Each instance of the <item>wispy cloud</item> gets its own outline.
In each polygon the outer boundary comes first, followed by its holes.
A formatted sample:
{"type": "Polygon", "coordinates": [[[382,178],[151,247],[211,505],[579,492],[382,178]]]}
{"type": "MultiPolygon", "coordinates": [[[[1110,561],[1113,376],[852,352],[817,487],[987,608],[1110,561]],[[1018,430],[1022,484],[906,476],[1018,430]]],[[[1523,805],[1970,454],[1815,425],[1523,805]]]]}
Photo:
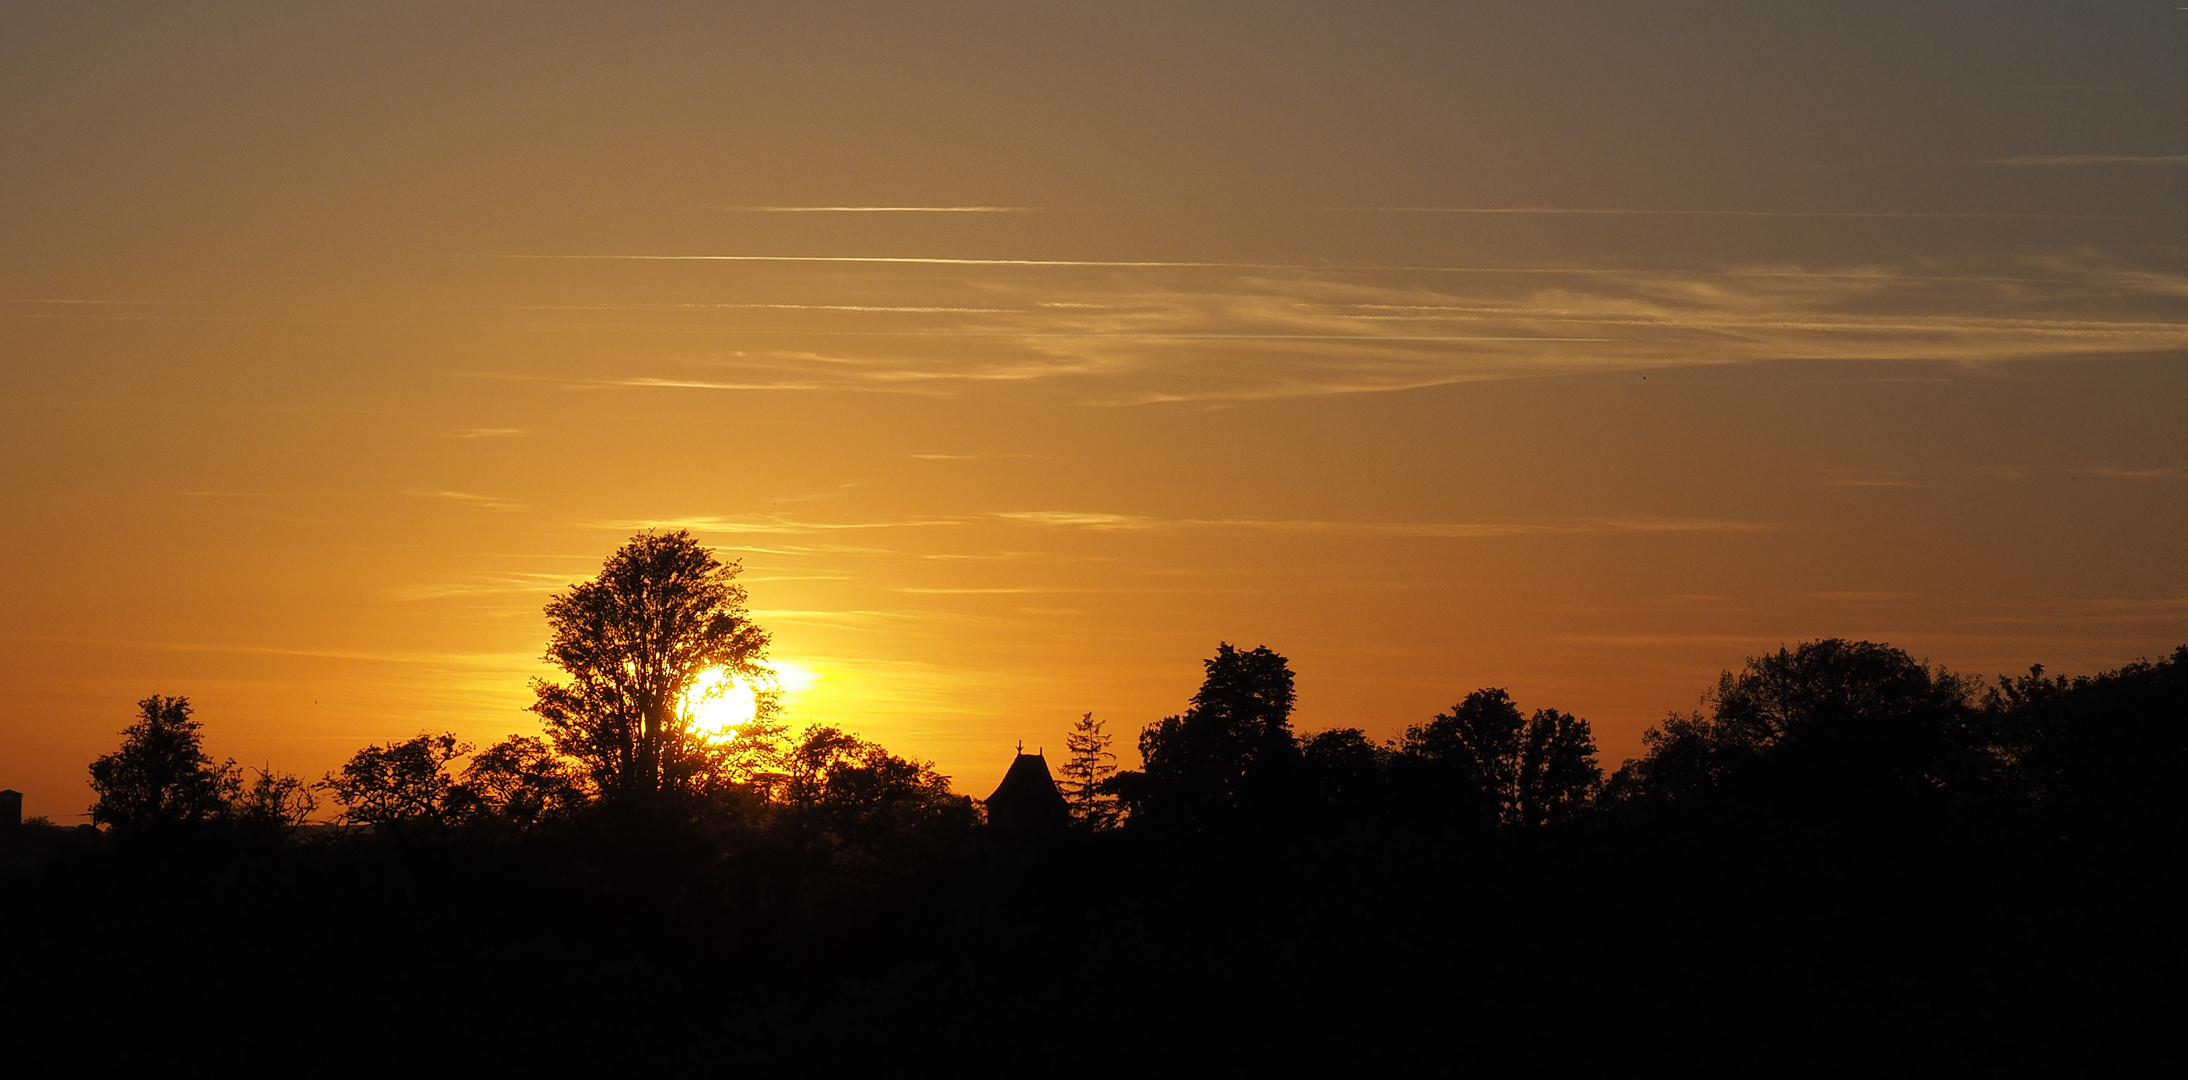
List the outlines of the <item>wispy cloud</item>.
{"type": "Polygon", "coordinates": [[[1587,635],[1556,635],[1552,640],[1580,644],[1619,647],[1649,647],[1736,646],[1744,649],[1758,643],[1776,643],[1778,639],[1764,634],[1673,633],[1662,633],[1587,635]]]}
{"type": "Polygon", "coordinates": [[[2085,474],[2110,478],[2137,480],[2173,480],[2188,477],[2188,470],[2181,467],[2160,467],[2138,468],[2097,467],[2084,470],[2085,474]]]}
{"type": "Polygon", "coordinates": [[[555,592],[573,583],[570,575],[534,572],[516,572],[468,576],[461,581],[428,583],[399,586],[389,589],[389,595],[395,600],[410,602],[442,599],[521,594],[542,594],[555,592]]]}
{"type": "MultiPolygon", "coordinates": [[[[803,535],[902,529],[965,528],[984,524],[1106,532],[1152,532],[1192,530],[1222,530],[1313,535],[1396,538],[1467,539],[1556,534],[1759,533],[1779,529],[1776,523],[1713,518],[1645,517],[1479,522],[1390,522],[1247,518],[1174,518],[1075,510],[1020,510],[958,516],[832,521],[794,518],[787,515],[713,516],[597,522],[592,527],[621,531],[683,529],[704,534],[757,535],[803,535]]],[[[738,549],[780,554],[803,554],[805,550],[776,547],[738,549]]],[[[1012,552],[983,556],[949,556],[967,558],[1014,557],[1012,552]]]]}
{"type": "Polygon", "coordinates": [[[511,305],[498,305],[493,310],[592,311],[639,311],[698,312],[730,310],[842,312],[892,314],[1009,314],[1011,309],[972,307],[921,305],[877,305],[806,303],[691,303],[511,305]]]}
{"type": "Polygon", "coordinates": [[[1950,211],[1835,211],[1660,208],[1584,208],[1537,206],[1513,207],[1354,206],[1330,208],[1337,211],[1369,213],[1488,215],[1656,216],[1675,217],[1870,219],[2011,219],[2034,220],[2102,220],[2106,216],[2079,214],[1950,211]]]}
{"type": "Polygon", "coordinates": [[[692,379],[677,379],[657,377],[634,378],[599,382],[594,385],[642,388],[668,388],[745,391],[811,391],[827,388],[824,384],[813,382],[734,382],[692,379]]]}
{"type": "Polygon", "coordinates": [[[682,307],[664,321],[575,323],[572,328],[671,335],[728,346],[632,370],[581,374],[475,373],[478,377],[545,379],[576,388],[727,392],[855,390],[897,394],[955,394],[983,385],[1062,383],[1087,404],[1119,406],[1171,403],[1221,405],[1262,399],[1401,391],[1480,380],[1776,361],[1893,361],[1958,365],[2171,351],[2188,347],[2188,274],[2173,256],[2143,253],[2131,259],[2081,252],[2044,258],[1962,265],[1730,265],[1702,271],[1581,267],[1373,267],[1213,262],[737,256],[719,258],[808,260],[836,267],[823,278],[772,287],[861,293],[874,302],[835,303],[807,295],[750,301],[797,317],[780,323],[718,317],[705,306],[682,307]],[[897,263],[949,266],[960,273],[904,276],[888,268],[897,263]]]}
{"type": "Polygon", "coordinates": [[[596,522],[591,527],[627,532],[641,530],[688,530],[696,533],[789,535],[882,530],[888,529],[950,527],[964,524],[967,519],[944,517],[907,518],[873,521],[821,521],[796,519],[783,515],[757,515],[753,516],[703,516],[596,522]]]}
{"type": "Polygon", "coordinates": [[[1044,460],[1046,455],[1024,453],[974,454],[914,453],[905,456],[915,460],[936,461],[1012,460],[1044,460]]]}
{"type": "Polygon", "coordinates": [[[1005,206],[717,206],[706,209],[728,212],[770,213],[1024,213],[1044,209],[1039,207],[1005,206]]]}
{"type": "Polygon", "coordinates": [[[1331,267],[1324,265],[1183,260],[1106,260],[916,256],[829,256],[805,255],[588,253],[550,254],[498,253],[490,254],[461,254],[448,257],[463,259],[536,261],[601,261],[852,264],[936,266],[1094,268],[1113,269],[1355,269],[1430,270],[1434,267],[1389,267],[1369,266],[1331,267]]]}
{"type": "Polygon", "coordinates": [[[2156,155],[2072,154],[2068,155],[2037,155],[1984,159],[1983,164],[2017,167],[2066,167],[2112,165],[2173,166],[2188,165],[2188,154],[2156,155]]]}
{"type": "Polygon", "coordinates": [[[524,509],[526,505],[517,501],[496,496],[486,495],[450,490],[422,491],[413,490],[401,492],[407,496],[449,500],[472,505],[487,509],[524,509]]]}
{"type": "Polygon", "coordinates": [[[1296,534],[1399,538],[1472,539],[1544,534],[1664,533],[1750,533],[1774,531],[1778,525],[1762,522],[1674,517],[1584,520],[1439,523],[1435,522],[1361,522],[1296,519],[1166,519],[1130,515],[1068,511],[1016,511],[991,514],[993,518],[1018,524],[1103,531],[1232,530],[1296,534]]]}
{"type": "Polygon", "coordinates": [[[890,591],[908,594],[929,595],[1003,595],[1069,593],[1112,592],[1117,590],[1107,589],[1066,588],[1039,586],[946,588],[942,587],[907,587],[894,587],[890,591]]]}
{"type": "Polygon", "coordinates": [[[277,646],[247,643],[140,640],[54,635],[0,634],[0,640],[44,641],[184,653],[264,655],[377,663],[494,670],[526,670],[537,666],[537,657],[530,653],[442,653],[277,646]]]}
{"type": "Polygon", "coordinates": [[[1171,524],[1154,518],[1108,513],[1094,513],[1052,510],[1001,512],[990,515],[996,519],[1021,524],[1107,530],[1130,530],[1156,528],[1171,524]]]}
{"type": "Polygon", "coordinates": [[[444,431],[435,433],[444,438],[463,439],[492,438],[509,437],[525,434],[524,429],[496,428],[467,428],[444,431]]]}
{"type": "Polygon", "coordinates": [[[139,306],[203,306],[201,301],[92,299],[86,298],[0,298],[0,304],[15,305],[139,306]]]}

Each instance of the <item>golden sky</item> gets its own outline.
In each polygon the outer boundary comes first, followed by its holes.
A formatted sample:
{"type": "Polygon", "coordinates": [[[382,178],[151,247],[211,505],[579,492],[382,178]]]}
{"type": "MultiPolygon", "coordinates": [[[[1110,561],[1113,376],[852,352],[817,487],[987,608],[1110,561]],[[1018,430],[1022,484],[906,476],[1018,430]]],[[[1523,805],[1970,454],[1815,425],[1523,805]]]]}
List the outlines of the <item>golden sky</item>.
{"type": "Polygon", "coordinates": [[[1591,719],[1610,765],[1746,654],[1823,635],[1866,636],[1970,672],[2094,671],[2188,642],[2188,12],[2167,4],[1231,4],[0,4],[0,782],[59,819],[89,802],[84,770],[150,693],[189,695],[216,755],[316,776],[364,744],[447,728],[481,742],[537,727],[523,708],[545,636],[540,605],[642,527],[685,527],[737,560],[791,687],[791,719],[848,727],[988,792],[1018,741],[1059,750],[1070,721],[1091,709],[1123,736],[1183,706],[1217,641],[1277,648],[1299,673],[1301,731],[1356,724],[1383,738],[1488,684],[1591,719]]]}

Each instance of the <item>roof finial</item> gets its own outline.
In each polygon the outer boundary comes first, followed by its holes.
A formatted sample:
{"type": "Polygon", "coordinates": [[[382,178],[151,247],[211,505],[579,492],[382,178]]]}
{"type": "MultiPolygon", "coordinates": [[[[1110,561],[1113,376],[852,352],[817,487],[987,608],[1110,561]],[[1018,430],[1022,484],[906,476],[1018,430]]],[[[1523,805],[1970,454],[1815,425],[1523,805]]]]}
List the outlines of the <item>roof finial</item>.
{"type": "Polygon", "coordinates": [[[1023,756],[1023,739],[1017,741],[1016,751],[1019,756],[1023,756]]]}

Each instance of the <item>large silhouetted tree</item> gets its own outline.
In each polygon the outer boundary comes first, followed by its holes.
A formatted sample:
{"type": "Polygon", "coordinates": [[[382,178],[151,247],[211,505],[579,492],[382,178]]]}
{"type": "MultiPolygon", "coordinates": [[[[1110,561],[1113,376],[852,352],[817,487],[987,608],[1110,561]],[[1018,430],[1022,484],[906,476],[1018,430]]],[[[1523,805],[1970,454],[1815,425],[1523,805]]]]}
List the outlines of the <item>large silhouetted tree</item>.
{"type": "MultiPolygon", "coordinates": [[[[609,557],[600,575],[553,598],[545,609],[551,632],[546,658],[568,674],[568,682],[534,681],[535,705],[557,749],[581,762],[604,797],[617,802],[644,801],[661,792],[686,790],[708,770],[714,748],[693,729],[685,698],[704,671],[717,668],[762,686],[772,679],[762,662],[768,636],[747,618],[746,593],[734,581],[739,565],[721,562],[684,531],[668,534],[640,533],[609,557]]],[[[773,695],[761,694],[763,711],[773,695]]]]}
{"type": "Polygon", "coordinates": [[[1754,797],[1822,801],[1841,806],[1973,791],[1998,764],[1992,737],[1977,726],[1974,682],[1941,669],[1932,669],[1897,648],[1871,642],[1825,639],[1749,659],[1740,672],[1725,672],[1707,699],[1710,715],[1675,716],[1644,734],[1645,757],[1622,768],[1614,786],[1622,798],[1675,801],[1737,785],[1754,797]]]}
{"type": "Polygon", "coordinates": [[[1198,829],[1243,816],[1260,816],[1283,805],[1296,778],[1298,747],[1288,722],[1294,701],[1293,675],[1285,658],[1264,646],[1246,652],[1222,642],[1216,655],[1205,662],[1205,680],[1184,714],[1165,719],[1143,730],[1138,741],[1145,770],[1125,787],[1134,814],[1156,824],[1198,829]]]}
{"type": "Polygon", "coordinates": [[[1393,767],[1410,804],[1433,813],[1514,826],[1535,826],[1572,817],[1587,805],[1602,778],[1588,722],[1553,709],[1540,709],[1525,717],[1505,690],[1492,688],[1474,691],[1449,712],[1405,731],[1393,767]]]}
{"type": "Polygon", "coordinates": [[[2046,676],[2039,666],[2020,678],[2000,679],[1982,703],[1988,733],[1993,734],[2012,802],[2049,820],[2057,830],[2101,830],[2179,836],[2188,817],[2188,800],[2182,797],[2183,777],[2188,775],[2188,645],[2155,662],[2140,662],[2094,676],[2046,676]]]}
{"type": "Polygon", "coordinates": [[[193,719],[187,698],[154,695],[139,702],[139,719],[123,731],[124,744],[113,753],[102,755],[90,765],[91,785],[98,798],[91,809],[92,820],[127,835],[154,836],[224,816],[240,788],[240,777],[232,762],[218,766],[202,749],[200,724],[193,719]]]}

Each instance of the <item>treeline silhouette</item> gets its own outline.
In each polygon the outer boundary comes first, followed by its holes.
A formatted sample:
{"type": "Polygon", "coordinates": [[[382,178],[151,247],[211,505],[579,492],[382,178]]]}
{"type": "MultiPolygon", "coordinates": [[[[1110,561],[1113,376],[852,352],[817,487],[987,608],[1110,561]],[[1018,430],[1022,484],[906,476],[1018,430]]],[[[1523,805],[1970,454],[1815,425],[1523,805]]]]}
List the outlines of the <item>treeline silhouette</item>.
{"type": "Polygon", "coordinates": [[[1294,674],[1278,652],[1220,645],[1186,708],[1139,731],[1140,770],[1118,771],[1104,722],[1083,716],[1048,791],[1045,760],[1023,757],[988,805],[954,793],[933,768],[827,726],[787,732],[734,573],[686,536],[642,534],[549,607],[550,658],[568,677],[534,686],[546,738],[518,736],[479,750],[444,732],[365,748],[318,782],[211,760],[186,700],[156,695],[91,772],[99,831],[28,824],[5,841],[10,1060],[77,1072],[103,1067],[336,1072],[433,1066],[491,1072],[978,1067],[1044,1073],[1410,1065],[1516,1073],[1563,1065],[1798,1070],[2088,1071],[2181,1057],[2172,1034],[2187,996],[2188,650],[2094,676],[1963,677],[1882,644],[1826,639],[1756,657],[1646,734],[1644,755],[1605,774],[1587,721],[1486,687],[1383,743],[1358,730],[1293,731],[1294,674]],[[759,686],[754,717],[727,739],[690,726],[695,671],[732,671],[759,686]]]}

